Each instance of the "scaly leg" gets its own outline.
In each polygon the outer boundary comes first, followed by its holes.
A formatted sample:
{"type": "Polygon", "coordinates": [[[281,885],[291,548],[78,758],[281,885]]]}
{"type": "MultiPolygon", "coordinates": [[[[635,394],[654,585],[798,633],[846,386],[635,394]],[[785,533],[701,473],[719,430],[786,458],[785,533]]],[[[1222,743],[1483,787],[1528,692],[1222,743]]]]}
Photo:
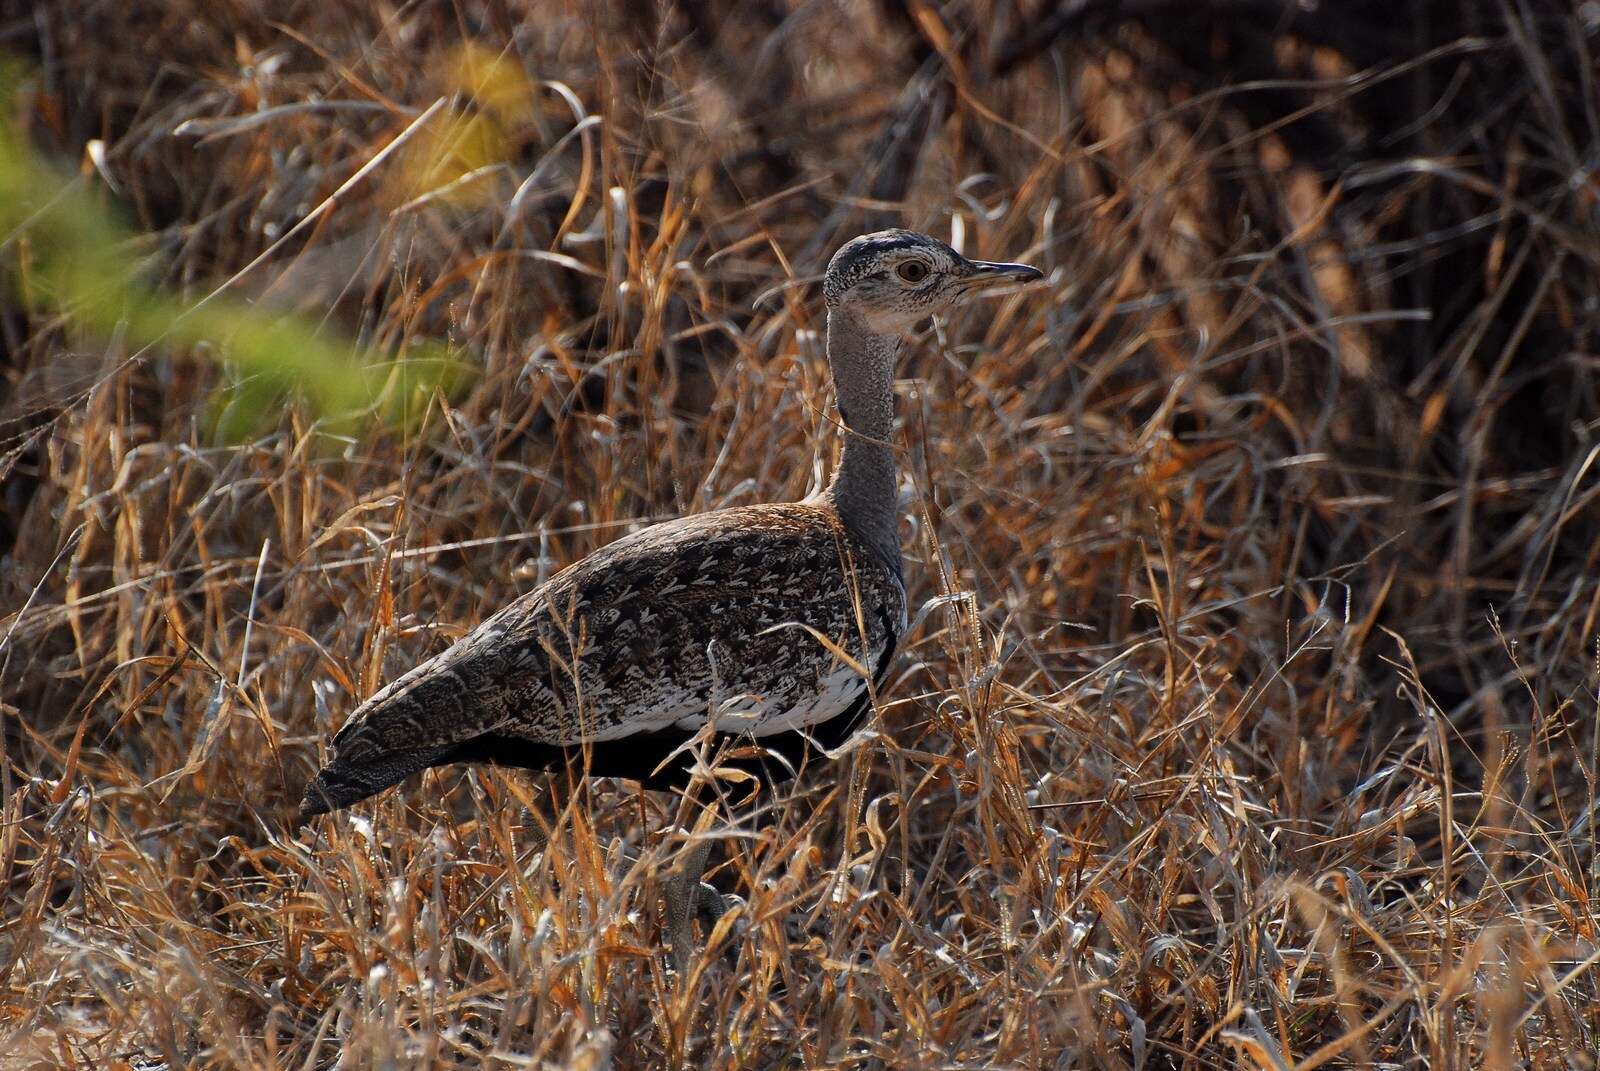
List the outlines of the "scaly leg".
{"type": "Polygon", "coordinates": [[[705,924],[707,935],[730,908],[745,903],[741,897],[721,895],[716,888],[703,880],[710,851],[716,839],[708,832],[714,815],[708,808],[690,835],[694,839],[683,849],[681,864],[667,880],[663,891],[667,910],[667,936],[679,976],[686,976],[696,944],[693,933],[693,920],[697,914],[705,924]]]}
{"type": "MultiPolygon", "coordinates": [[[[695,915],[706,909],[702,906],[712,901],[721,906],[721,900],[715,889],[702,880],[713,840],[704,836],[692,842],[685,850],[682,863],[666,882],[664,893],[667,910],[668,936],[676,969],[681,977],[686,976],[692,951],[695,947],[692,924],[695,915]]],[[[718,909],[715,917],[723,913],[718,909]]]]}

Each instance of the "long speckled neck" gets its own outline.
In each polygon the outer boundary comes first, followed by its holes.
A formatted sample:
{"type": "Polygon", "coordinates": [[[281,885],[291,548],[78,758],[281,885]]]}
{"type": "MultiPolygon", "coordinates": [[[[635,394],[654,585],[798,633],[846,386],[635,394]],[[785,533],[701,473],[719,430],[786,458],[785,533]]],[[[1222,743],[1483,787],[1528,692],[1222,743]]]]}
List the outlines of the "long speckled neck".
{"type": "Polygon", "coordinates": [[[894,417],[893,377],[900,346],[899,337],[873,333],[857,315],[834,308],[829,310],[827,338],[828,356],[842,418],[847,429],[841,460],[826,493],[848,528],[881,555],[886,563],[898,567],[901,559],[897,525],[898,492],[895,459],[891,441],[894,417]]]}

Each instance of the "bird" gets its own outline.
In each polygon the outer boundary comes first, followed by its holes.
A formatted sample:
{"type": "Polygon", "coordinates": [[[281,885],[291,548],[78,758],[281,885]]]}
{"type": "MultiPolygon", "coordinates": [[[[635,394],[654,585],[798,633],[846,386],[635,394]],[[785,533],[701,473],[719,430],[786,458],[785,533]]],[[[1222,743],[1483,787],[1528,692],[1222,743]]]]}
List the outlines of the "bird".
{"type": "MultiPolygon", "coordinates": [[[[894,444],[894,378],[904,341],[918,323],[997,285],[1039,279],[1042,273],[1026,264],[973,261],[932,236],[895,228],[855,237],[836,250],[823,277],[827,356],[844,438],[838,463],[826,487],[801,501],[731,507],[645,526],[595,551],[503,607],[454,644],[408,671],[358,705],[332,739],[331,756],[306,786],[299,813],[302,822],[368,798],[427,768],[456,763],[483,763],[545,771],[575,763],[584,776],[634,779],[648,788],[683,788],[692,778],[700,735],[747,743],[727,765],[756,770],[774,781],[792,775],[816,750],[833,751],[851,736],[884,680],[908,623],[906,583],[898,534],[899,490],[894,444]]],[[[674,951],[683,948],[707,853],[692,847],[682,882],[667,886],[674,951]]]]}

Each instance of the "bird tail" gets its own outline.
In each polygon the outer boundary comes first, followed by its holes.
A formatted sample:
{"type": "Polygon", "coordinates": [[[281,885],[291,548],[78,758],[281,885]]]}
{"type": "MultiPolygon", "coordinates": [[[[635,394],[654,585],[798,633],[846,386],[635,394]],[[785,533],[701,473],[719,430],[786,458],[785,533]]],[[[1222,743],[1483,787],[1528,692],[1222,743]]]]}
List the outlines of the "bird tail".
{"type": "Polygon", "coordinates": [[[413,774],[437,764],[451,748],[431,750],[391,751],[374,760],[358,763],[339,755],[322,768],[306,787],[299,809],[299,821],[303,823],[318,815],[345,808],[379,793],[413,774]]]}
{"type": "Polygon", "coordinates": [[[354,711],[333,739],[334,755],[306,787],[299,811],[300,821],[343,808],[370,797],[420,771],[443,762],[460,743],[495,726],[493,717],[472,696],[463,679],[440,656],[421,664],[370,697],[354,711]]]}

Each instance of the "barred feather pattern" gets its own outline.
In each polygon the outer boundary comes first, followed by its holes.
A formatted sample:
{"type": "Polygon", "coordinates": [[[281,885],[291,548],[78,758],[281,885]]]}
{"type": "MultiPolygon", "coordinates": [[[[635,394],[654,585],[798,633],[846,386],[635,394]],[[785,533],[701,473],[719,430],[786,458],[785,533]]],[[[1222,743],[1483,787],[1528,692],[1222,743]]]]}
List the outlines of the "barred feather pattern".
{"type": "Polygon", "coordinates": [[[698,515],[645,528],[602,548],[499,611],[461,641],[381,689],[353,713],[334,739],[335,757],[307,788],[302,815],[321,813],[371,795],[421,769],[460,757],[476,739],[568,749],[672,729],[691,734],[705,725],[758,738],[810,727],[859,708],[875,667],[884,666],[906,624],[906,598],[898,555],[890,562],[851,532],[828,500],[749,506],[698,515]]]}

